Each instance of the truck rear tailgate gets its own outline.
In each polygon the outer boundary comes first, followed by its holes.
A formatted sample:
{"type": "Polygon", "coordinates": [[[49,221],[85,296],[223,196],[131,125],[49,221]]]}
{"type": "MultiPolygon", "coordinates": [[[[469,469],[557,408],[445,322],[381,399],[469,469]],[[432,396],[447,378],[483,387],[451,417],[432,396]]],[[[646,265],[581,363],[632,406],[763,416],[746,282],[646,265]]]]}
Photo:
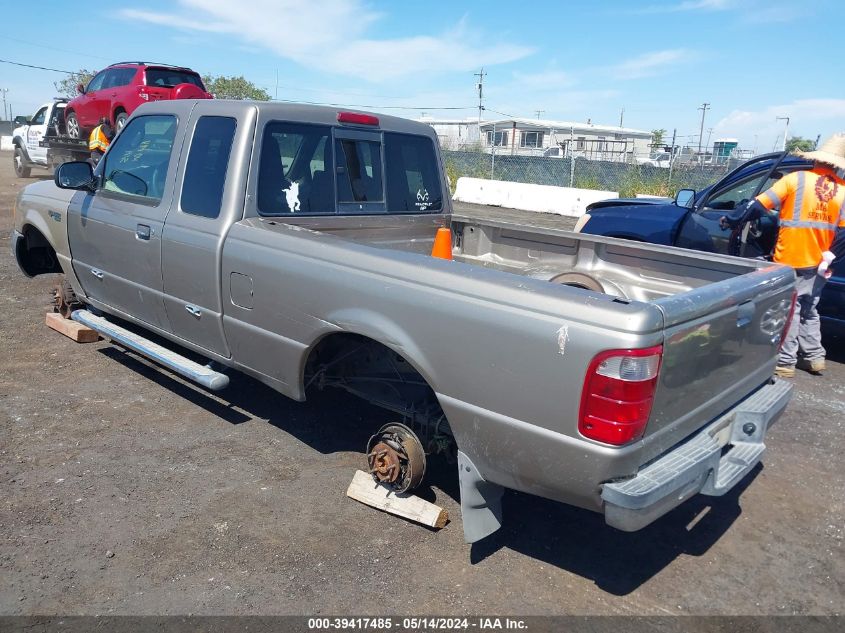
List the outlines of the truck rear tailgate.
{"type": "Polygon", "coordinates": [[[665,328],[663,359],[651,417],[646,430],[652,454],[666,450],[746,397],[772,377],[782,333],[793,302],[794,272],[790,267],[769,265],[738,276],[654,301],[664,314],[665,328]]]}

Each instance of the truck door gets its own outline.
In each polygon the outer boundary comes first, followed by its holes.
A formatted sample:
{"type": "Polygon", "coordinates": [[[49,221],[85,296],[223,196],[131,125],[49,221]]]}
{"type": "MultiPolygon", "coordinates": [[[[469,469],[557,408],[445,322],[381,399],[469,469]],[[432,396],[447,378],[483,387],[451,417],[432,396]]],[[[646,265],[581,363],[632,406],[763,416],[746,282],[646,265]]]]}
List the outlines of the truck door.
{"type": "Polygon", "coordinates": [[[31,162],[46,164],[46,154],[47,150],[39,145],[46,132],[48,106],[44,106],[37,111],[33,117],[27,129],[25,142],[27,154],[31,162]]]}
{"type": "Polygon", "coordinates": [[[75,273],[87,294],[93,299],[168,332],[169,328],[162,297],[161,244],[162,227],[173,195],[173,179],[167,176],[175,172],[179,152],[174,150],[174,145],[184,134],[177,135],[177,117],[169,113],[135,117],[115,139],[98,168],[102,183],[95,193],[75,196],[68,209],[68,235],[75,273]]]}
{"type": "Polygon", "coordinates": [[[251,146],[255,112],[251,108],[235,115],[219,116],[212,114],[218,108],[199,102],[195,108],[188,129],[189,146],[185,149],[187,160],[183,162],[177,177],[176,191],[180,192],[168,216],[164,229],[162,246],[164,297],[166,312],[174,334],[221,356],[230,356],[223,329],[223,307],[224,283],[228,294],[229,279],[221,280],[222,247],[229,227],[243,217],[246,161],[230,160],[230,155],[248,156],[251,146]]]}

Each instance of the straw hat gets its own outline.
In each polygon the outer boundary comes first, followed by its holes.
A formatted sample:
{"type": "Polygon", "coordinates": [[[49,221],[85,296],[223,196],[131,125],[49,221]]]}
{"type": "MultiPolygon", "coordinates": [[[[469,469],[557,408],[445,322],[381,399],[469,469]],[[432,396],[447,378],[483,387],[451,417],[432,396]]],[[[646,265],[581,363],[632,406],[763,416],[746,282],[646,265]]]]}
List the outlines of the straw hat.
{"type": "Polygon", "coordinates": [[[800,157],[830,165],[837,169],[845,169],[845,133],[840,133],[832,136],[818,149],[810,152],[794,152],[800,157]]]}

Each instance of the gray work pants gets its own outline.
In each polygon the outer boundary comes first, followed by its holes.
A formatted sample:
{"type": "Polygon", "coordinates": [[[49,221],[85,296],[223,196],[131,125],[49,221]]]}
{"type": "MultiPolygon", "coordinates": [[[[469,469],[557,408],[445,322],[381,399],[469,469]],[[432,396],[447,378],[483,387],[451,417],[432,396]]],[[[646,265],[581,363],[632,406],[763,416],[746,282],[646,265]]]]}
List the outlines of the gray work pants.
{"type": "Polygon", "coordinates": [[[825,359],[825,351],[821,342],[820,319],[817,311],[817,307],[822,289],[826,282],[825,278],[817,273],[815,268],[795,269],[797,280],[796,289],[798,296],[794,315],[780,351],[778,364],[784,366],[795,366],[799,356],[811,361],[825,359]]]}

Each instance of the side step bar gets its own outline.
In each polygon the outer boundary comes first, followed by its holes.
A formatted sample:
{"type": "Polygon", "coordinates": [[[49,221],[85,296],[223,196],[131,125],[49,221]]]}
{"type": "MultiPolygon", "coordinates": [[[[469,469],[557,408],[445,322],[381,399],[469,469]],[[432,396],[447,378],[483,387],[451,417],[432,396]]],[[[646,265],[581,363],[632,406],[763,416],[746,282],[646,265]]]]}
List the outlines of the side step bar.
{"type": "Polygon", "coordinates": [[[229,377],[191,360],[179,354],[94,314],[87,310],[82,309],[72,312],[72,319],[96,331],[102,336],[151,360],[190,380],[195,382],[212,391],[218,391],[229,385],[229,377]]]}

